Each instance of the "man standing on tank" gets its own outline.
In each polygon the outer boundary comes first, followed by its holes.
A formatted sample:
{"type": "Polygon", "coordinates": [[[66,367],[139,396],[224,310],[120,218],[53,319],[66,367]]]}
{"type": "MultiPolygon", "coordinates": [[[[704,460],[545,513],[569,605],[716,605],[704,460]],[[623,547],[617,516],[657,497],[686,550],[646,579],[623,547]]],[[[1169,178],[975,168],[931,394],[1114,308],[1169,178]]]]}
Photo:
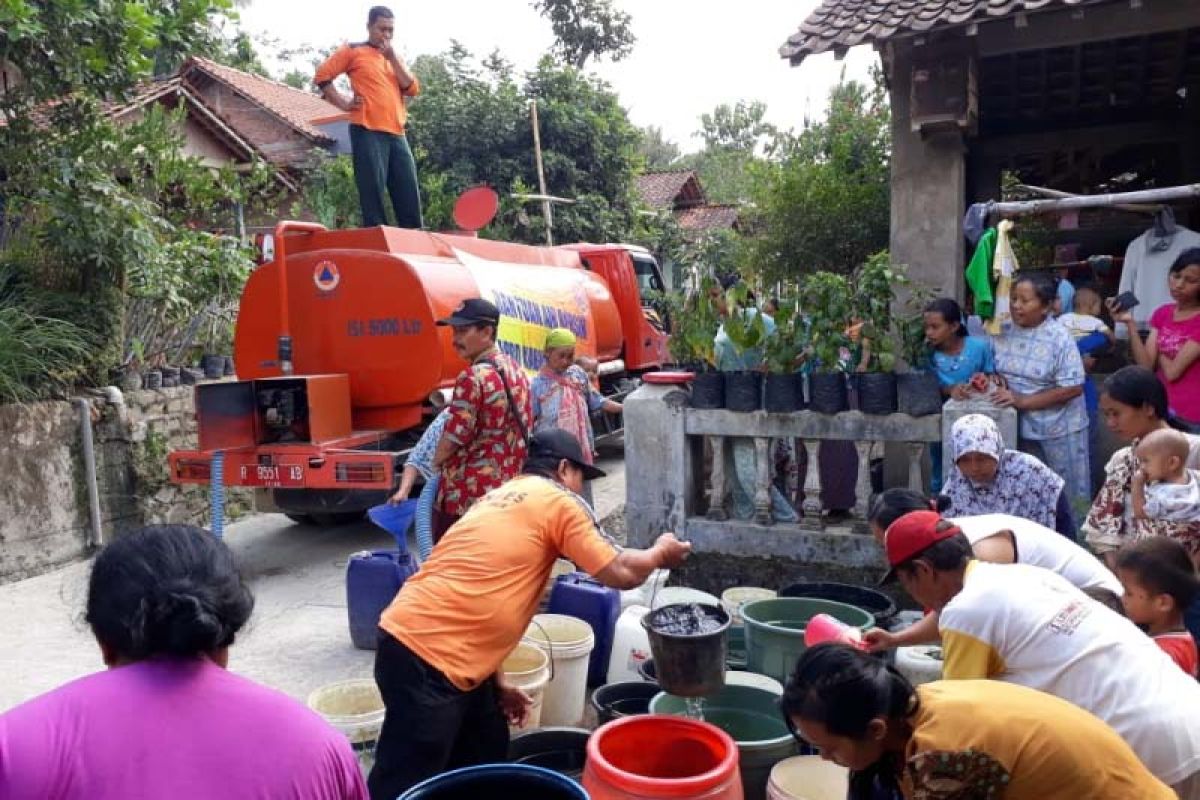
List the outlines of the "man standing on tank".
{"type": "Polygon", "coordinates": [[[519,364],[499,349],[496,344],[500,315],[495,305],[481,298],[465,299],[447,318],[438,320],[437,325],[452,327],[454,350],[470,365],[457,376],[449,409],[450,415],[434,456],[433,466],[440,474],[439,492],[433,513],[432,527],[435,542],[483,495],[520,474],[527,454],[528,438],[534,421],[529,380],[519,364]]]}
{"type": "Polygon", "coordinates": [[[393,11],[383,6],[375,6],[368,11],[368,41],[343,45],[316,70],[315,81],[326,101],[350,113],[350,132],[355,180],[359,196],[364,228],[387,224],[383,201],[383,190],[388,190],[398,227],[418,229],[423,225],[415,162],[405,135],[408,99],[420,93],[420,83],[392,45],[395,23],[393,11]],[[354,96],[348,99],[332,84],[342,74],[348,75],[354,96]]]}

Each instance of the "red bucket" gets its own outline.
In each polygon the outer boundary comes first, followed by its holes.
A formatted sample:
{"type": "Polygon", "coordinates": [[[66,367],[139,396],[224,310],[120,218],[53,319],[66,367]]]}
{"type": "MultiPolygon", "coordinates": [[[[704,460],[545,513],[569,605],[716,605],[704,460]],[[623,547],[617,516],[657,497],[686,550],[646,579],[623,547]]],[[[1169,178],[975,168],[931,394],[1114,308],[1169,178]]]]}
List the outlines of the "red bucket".
{"type": "Polygon", "coordinates": [[[639,798],[703,798],[707,800],[744,800],[739,769],[739,752],[733,739],[721,729],[701,721],[669,715],[645,715],[618,719],[597,729],[587,744],[587,759],[582,781],[592,800],[635,800],[639,798]]]}

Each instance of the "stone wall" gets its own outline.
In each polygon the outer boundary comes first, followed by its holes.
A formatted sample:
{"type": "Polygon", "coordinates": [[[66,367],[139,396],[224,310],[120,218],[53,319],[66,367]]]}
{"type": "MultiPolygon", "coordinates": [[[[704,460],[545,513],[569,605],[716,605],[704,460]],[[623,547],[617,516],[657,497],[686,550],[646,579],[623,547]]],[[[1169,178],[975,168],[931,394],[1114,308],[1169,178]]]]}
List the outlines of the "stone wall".
{"type": "MultiPolygon", "coordinates": [[[[6,444],[0,451],[0,472],[6,479],[0,483],[0,583],[32,576],[89,554],[96,545],[90,541],[88,498],[82,449],[80,411],[72,403],[62,401],[0,407],[0,427],[6,444]]],[[[168,480],[167,453],[197,444],[192,386],[159,390],[89,397],[104,541],[145,524],[170,522],[206,525],[209,519],[207,486],[174,487],[168,480]]],[[[251,506],[251,493],[241,489],[227,494],[226,513],[230,519],[245,513],[251,506]]]]}

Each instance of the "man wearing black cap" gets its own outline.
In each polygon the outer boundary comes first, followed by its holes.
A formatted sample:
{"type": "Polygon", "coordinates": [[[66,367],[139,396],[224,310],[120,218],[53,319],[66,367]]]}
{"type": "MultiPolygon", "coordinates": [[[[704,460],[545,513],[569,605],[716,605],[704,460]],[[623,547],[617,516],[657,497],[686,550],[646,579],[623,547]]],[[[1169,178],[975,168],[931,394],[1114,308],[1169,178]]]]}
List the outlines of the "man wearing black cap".
{"type": "Polygon", "coordinates": [[[564,430],[542,430],[533,437],[523,475],[484,495],[448,532],[418,573],[409,579],[379,621],[382,632],[375,662],[375,678],[387,709],[369,782],[372,799],[392,800],[418,781],[452,768],[507,760],[508,721],[521,722],[531,702],[523,690],[504,684],[501,663],[520,641],[536,611],[556,558],[566,557],[605,585],[626,590],[643,584],[654,569],[677,567],[690,552],[690,545],[665,532],[649,550],[620,549],[599,526],[590,507],[578,496],[584,479],[601,478],[605,473],[587,463],[578,441],[564,430]]]}
{"type": "Polygon", "coordinates": [[[495,305],[481,298],[470,298],[461,302],[451,315],[438,321],[436,325],[452,327],[454,350],[470,365],[457,376],[449,409],[450,416],[436,450],[433,465],[441,477],[432,523],[435,542],[485,493],[519,474],[526,456],[528,435],[533,423],[532,401],[528,379],[519,365],[495,346],[500,315],[495,305]]]}

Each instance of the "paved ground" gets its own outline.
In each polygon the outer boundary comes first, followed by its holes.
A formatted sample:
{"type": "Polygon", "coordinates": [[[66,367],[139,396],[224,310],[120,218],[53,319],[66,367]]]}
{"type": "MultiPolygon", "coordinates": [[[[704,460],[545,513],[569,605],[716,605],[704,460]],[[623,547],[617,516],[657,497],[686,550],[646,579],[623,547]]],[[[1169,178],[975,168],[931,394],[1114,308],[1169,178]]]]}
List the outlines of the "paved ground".
{"type": "MultiPolygon", "coordinates": [[[[226,536],[256,596],[256,608],[252,619],[231,650],[231,669],[303,700],[314,688],[329,682],[371,675],[373,652],[355,650],[349,641],[343,574],[348,556],[360,550],[388,547],[392,538],[365,522],[328,529],[297,525],[278,514],[263,514],[239,522],[227,528],[226,536]]],[[[38,577],[0,587],[0,712],[101,667],[99,652],[82,618],[90,562],[80,562],[38,577]]],[[[602,446],[599,465],[610,473],[594,485],[596,508],[602,519],[624,505],[624,467],[620,446],[602,446]]]]}

